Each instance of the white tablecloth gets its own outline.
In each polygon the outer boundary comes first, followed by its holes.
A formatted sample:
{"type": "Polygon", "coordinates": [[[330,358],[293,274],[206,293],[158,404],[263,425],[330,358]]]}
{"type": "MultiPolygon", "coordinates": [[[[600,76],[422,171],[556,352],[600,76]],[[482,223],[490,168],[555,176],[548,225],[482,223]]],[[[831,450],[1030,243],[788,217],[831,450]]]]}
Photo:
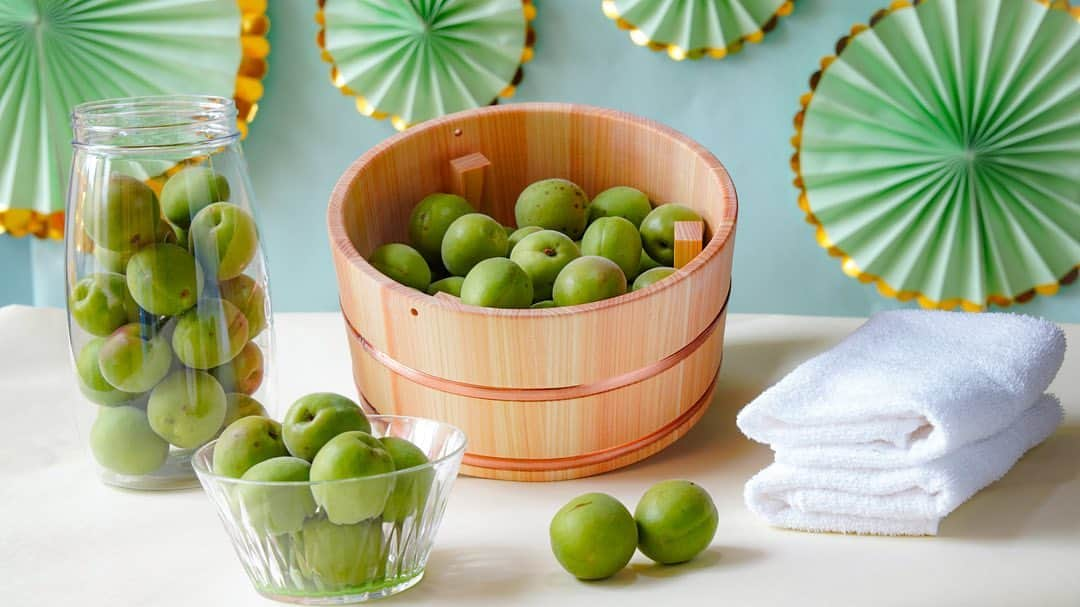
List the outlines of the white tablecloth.
{"type": "MultiPolygon", "coordinates": [[[[767,448],[744,439],[732,423],[737,409],[801,361],[839,340],[858,325],[860,320],[733,314],[729,320],[722,377],[712,408],[698,426],[675,446],[644,462],[600,477],[550,484],[521,484],[462,478],[457,482],[424,580],[418,587],[380,604],[541,605],[659,605],[698,604],[742,606],[1080,606],[1080,324],[1065,327],[1073,347],[1053,388],[1068,411],[1065,425],[1044,444],[1030,453],[1004,478],[947,517],[937,538],[882,538],[808,534],[770,529],[746,511],[742,501],[742,483],[771,459],[767,448]],[[693,479],[712,492],[721,515],[713,548],[689,564],[667,568],[654,566],[638,553],[626,571],[603,583],[582,583],[563,573],[550,553],[546,529],[553,513],[572,496],[589,491],[610,492],[631,507],[652,482],[673,477],[693,479]]],[[[198,489],[161,494],[116,490],[97,482],[79,426],[87,404],[78,400],[67,351],[65,317],[61,310],[6,307],[0,315],[0,606],[233,606],[274,604],[253,592],[209,502],[198,489]]],[[[282,314],[277,317],[278,404],[283,408],[303,393],[322,390],[354,394],[343,325],[336,314],[282,314]]]]}

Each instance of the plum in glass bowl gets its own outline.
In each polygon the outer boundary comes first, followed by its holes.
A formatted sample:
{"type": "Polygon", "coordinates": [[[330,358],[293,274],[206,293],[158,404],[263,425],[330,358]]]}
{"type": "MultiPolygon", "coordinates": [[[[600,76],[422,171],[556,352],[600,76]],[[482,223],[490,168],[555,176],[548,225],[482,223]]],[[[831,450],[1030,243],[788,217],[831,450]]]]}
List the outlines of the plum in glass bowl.
{"type": "Polygon", "coordinates": [[[216,509],[250,581],[259,593],[274,600],[307,605],[339,605],[386,597],[408,589],[420,582],[467,444],[464,432],[450,425],[423,418],[370,415],[371,436],[358,432],[345,432],[326,444],[314,458],[311,466],[302,458],[283,456],[262,460],[237,478],[215,472],[214,451],[223,438],[201,447],[192,458],[193,468],[216,509]],[[360,450],[369,449],[372,436],[383,446],[373,447],[383,458],[389,453],[397,465],[392,471],[335,480],[288,480],[322,476],[310,471],[335,467],[331,451],[343,453],[340,464],[346,468],[358,458],[348,455],[350,437],[360,450]]]}

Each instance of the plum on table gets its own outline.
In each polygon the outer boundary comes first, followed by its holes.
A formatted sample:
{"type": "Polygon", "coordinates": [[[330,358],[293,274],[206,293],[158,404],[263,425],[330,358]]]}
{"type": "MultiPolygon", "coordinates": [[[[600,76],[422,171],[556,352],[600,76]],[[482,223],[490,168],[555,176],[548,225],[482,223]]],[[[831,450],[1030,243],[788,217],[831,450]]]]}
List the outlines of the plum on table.
{"type": "Polygon", "coordinates": [[[675,564],[691,560],[711,544],[718,526],[718,512],[710,495],[700,485],[684,480],[669,480],[656,483],[643,495],[634,512],[639,536],[639,548],[647,557],[661,564],[675,564]]]}
{"type": "Polygon", "coordinates": [[[549,532],[551,547],[557,560],[567,572],[582,580],[596,580],[610,577],[625,567],[633,555],[638,543],[637,527],[633,518],[624,505],[610,495],[599,493],[587,493],[571,500],[558,511],[550,523],[549,532]]]}

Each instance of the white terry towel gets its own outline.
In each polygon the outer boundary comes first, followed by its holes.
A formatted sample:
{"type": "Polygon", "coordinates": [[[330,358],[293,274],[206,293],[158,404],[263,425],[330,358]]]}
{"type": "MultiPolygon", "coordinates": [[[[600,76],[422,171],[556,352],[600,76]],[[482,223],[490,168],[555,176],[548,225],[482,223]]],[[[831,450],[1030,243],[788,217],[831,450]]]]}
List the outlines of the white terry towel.
{"type": "Polygon", "coordinates": [[[775,463],[754,476],[746,485],[744,496],[748,508],[774,526],[801,530],[884,535],[936,535],[940,520],[980,490],[1003,476],[1025,452],[1047,438],[1062,421],[1063,412],[1057,398],[1046,394],[1010,426],[993,436],[966,446],[940,459],[918,466],[891,470],[829,469],[807,468],[775,463]]]}
{"type": "Polygon", "coordinates": [[[890,468],[912,466],[938,458],[952,450],[994,434],[1009,425],[1045,391],[1062,364],[1066,340],[1060,328],[1048,321],[1021,315],[902,310],[879,313],[834,348],[808,360],[744,408],[737,417],[738,427],[751,439],[770,444],[777,452],[777,461],[801,466],[890,468]]]}

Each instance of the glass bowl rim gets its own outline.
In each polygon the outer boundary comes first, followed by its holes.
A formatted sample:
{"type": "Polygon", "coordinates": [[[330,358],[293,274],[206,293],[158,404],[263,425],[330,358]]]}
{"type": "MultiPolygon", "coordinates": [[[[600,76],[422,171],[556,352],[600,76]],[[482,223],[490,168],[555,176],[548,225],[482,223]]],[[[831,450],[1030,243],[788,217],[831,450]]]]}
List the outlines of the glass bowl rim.
{"type": "Polygon", "coordinates": [[[428,469],[433,469],[456,459],[461,459],[468,442],[466,432],[451,424],[426,417],[376,414],[366,416],[370,420],[406,420],[427,422],[448,428],[453,436],[460,437],[460,443],[450,452],[438,458],[417,466],[369,476],[317,481],[258,481],[219,475],[203,465],[203,460],[208,459],[205,454],[208,449],[216,446],[217,438],[198,448],[191,456],[191,464],[200,480],[206,478],[218,483],[249,486],[282,487],[299,487],[326,486],[389,478],[428,469]]]}

